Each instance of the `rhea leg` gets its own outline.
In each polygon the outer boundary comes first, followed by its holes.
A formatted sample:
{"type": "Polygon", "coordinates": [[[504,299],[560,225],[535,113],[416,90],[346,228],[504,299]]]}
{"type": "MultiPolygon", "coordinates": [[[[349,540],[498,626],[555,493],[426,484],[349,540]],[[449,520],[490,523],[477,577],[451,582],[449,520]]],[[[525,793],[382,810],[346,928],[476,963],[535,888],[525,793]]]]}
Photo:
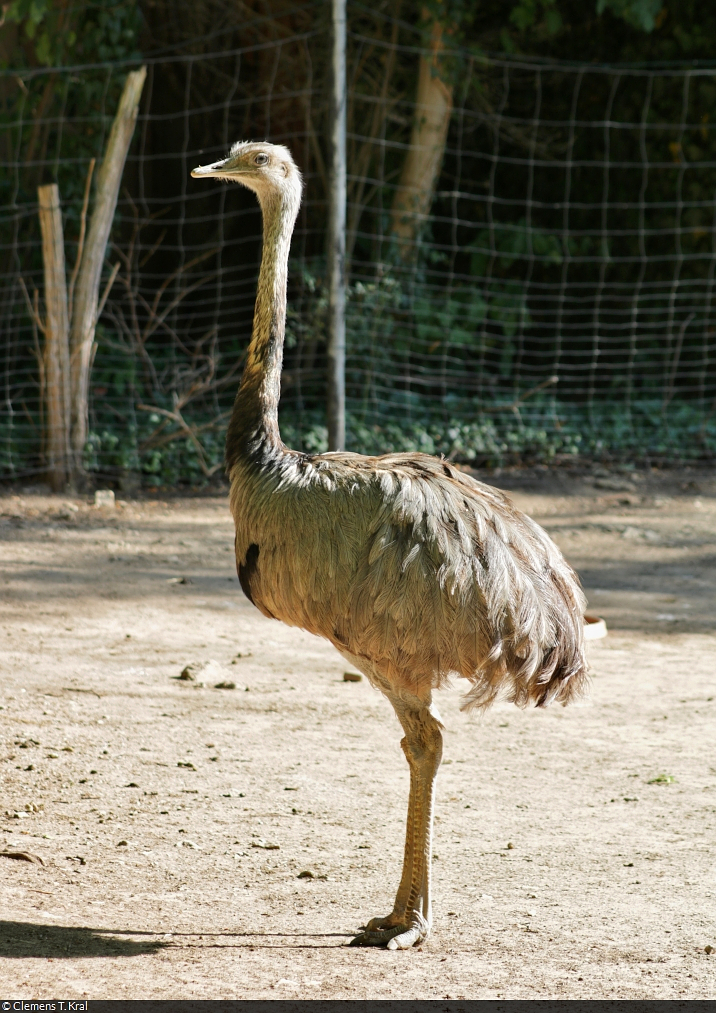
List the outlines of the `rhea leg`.
{"type": "Polygon", "coordinates": [[[442,755],[441,724],[436,710],[428,700],[387,694],[406,733],[401,744],[410,768],[410,785],[403,870],[393,910],[386,918],[371,919],[364,931],[353,940],[351,945],[387,945],[389,949],[407,948],[426,938],[430,931],[432,922],[430,887],[431,883],[432,829],[435,779],[442,755]]]}

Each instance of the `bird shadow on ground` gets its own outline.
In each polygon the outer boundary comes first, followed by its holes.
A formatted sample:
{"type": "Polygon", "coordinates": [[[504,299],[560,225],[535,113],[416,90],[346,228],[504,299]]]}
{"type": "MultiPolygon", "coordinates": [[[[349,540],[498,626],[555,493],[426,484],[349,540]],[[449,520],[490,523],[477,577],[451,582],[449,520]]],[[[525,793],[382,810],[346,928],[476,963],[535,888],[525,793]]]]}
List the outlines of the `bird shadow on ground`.
{"type": "Polygon", "coordinates": [[[15,958],[27,958],[128,957],[153,953],[166,948],[167,944],[159,940],[137,940],[122,938],[126,933],[118,933],[112,930],[6,921],[0,921],[0,957],[15,958]]]}
{"type": "MultiPolygon", "coordinates": [[[[168,932],[164,934],[162,941],[165,946],[175,949],[233,949],[237,948],[253,950],[262,949],[330,949],[344,947],[347,941],[354,937],[356,933],[319,933],[243,932],[168,932]]],[[[156,934],[145,932],[126,932],[134,936],[147,936],[156,934]]]]}

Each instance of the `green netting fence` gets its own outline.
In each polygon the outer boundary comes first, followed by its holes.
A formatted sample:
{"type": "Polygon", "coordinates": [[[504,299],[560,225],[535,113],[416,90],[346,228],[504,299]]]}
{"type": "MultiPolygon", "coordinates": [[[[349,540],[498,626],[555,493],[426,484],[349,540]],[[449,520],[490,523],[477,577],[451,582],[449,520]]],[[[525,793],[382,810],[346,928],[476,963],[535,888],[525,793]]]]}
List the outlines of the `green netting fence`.
{"type": "MultiPolygon", "coordinates": [[[[396,239],[394,206],[416,116],[415,78],[422,51],[406,27],[377,39],[354,29],[349,35],[349,291],[347,325],[348,448],[365,453],[416,448],[477,464],[583,457],[664,460],[712,459],[716,454],[716,315],[713,296],[716,255],[716,67],[600,66],[449,52],[453,109],[436,189],[409,242],[396,239]]],[[[265,138],[289,145],[306,178],[306,194],[293,245],[287,342],[281,413],[285,442],[312,452],[325,449],[325,266],[327,90],[325,75],[326,28],[318,21],[314,31],[202,55],[183,52],[146,60],[148,75],[104,269],[120,268],[97,327],[86,467],[103,478],[155,484],[202,481],[220,471],[224,429],[248,341],[260,244],[260,216],[251,193],[189,177],[193,166],[220,158],[236,139],[265,138]]],[[[61,192],[68,265],[74,262],[89,159],[101,155],[129,63],[0,73],[0,328],[0,477],[11,479],[41,474],[45,464],[40,370],[43,343],[27,309],[21,285],[43,297],[36,186],[55,180],[61,192]]]]}

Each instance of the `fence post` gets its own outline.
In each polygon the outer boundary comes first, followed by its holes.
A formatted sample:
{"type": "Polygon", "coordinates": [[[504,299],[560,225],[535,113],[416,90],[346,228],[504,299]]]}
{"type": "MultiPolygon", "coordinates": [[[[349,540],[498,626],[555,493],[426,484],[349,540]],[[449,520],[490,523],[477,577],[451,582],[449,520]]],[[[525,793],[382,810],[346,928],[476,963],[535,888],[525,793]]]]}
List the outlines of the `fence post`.
{"type": "Polygon", "coordinates": [[[58,184],[38,186],[38,196],[44,270],[44,293],[46,309],[44,358],[46,411],[46,453],[49,480],[54,491],[62,491],[68,483],[70,460],[70,387],[69,328],[63,231],[58,184]]]}
{"type": "Polygon", "coordinates": [[[88,434],[88,406],[89,384],[99,297],[99,288],[106,249],[114,216],[124,166],[136,123],[139,102],[146,76],[146,66],[129,73],[112,127],[102,165],[98,172],[95,204],[83,253],[74,297],[70,340],[71,356],[71,439],[73,459],[73,474],[78,480],[83,477],[82,457],[88,434]]]}
{"type": "Polygon", "coordinates": [[[345,314],[346,292],[345,263],[346,189],[346,0],[332,0],[333,43],[332,66],[333,72],[331,114],[331,161],[329,187],[329,222],[328,251],[329,302],[327,356],[328,361],[327,390],[328,450],[341,450],[345,448],[345,314]]]}

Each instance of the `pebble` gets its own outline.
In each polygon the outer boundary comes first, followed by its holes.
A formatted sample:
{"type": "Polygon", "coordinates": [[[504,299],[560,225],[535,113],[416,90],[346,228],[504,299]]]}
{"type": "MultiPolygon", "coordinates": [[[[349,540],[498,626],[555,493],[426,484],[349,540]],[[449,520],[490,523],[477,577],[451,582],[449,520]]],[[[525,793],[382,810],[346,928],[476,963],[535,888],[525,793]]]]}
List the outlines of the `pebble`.
{"type": "Polygon", "coordinates": [[[94,506],[97,508],[115,508],[115,495],[113,490],[96,490],[94,497],[94,506]]]}

